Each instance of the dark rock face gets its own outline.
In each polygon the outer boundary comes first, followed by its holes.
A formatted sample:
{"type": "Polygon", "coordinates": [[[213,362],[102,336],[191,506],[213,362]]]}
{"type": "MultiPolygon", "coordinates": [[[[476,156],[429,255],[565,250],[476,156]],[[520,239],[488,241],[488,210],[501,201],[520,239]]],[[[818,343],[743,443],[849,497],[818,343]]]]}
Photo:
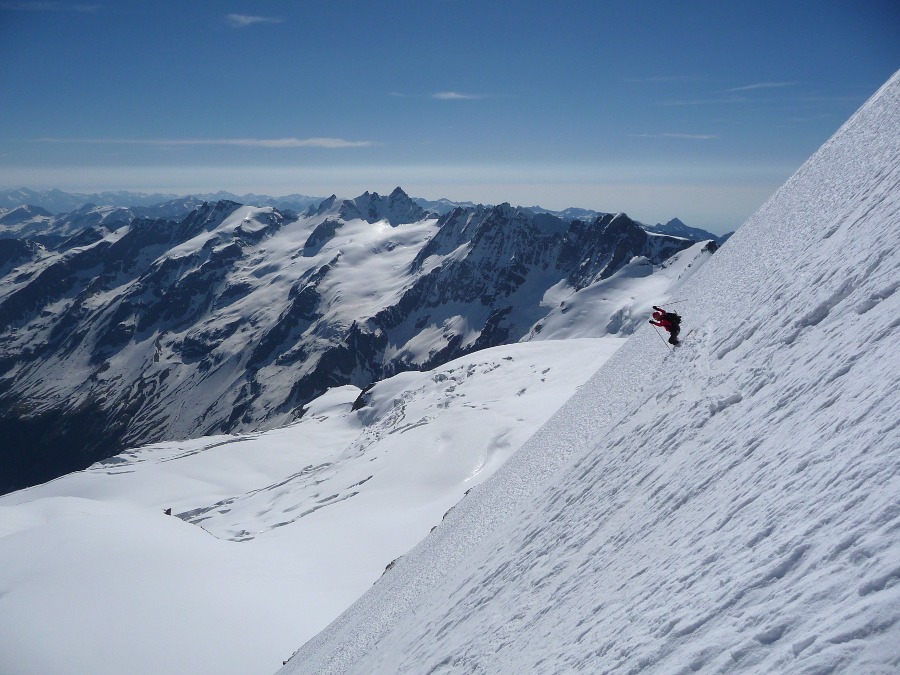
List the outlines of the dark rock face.
{"type": "Polygon", "coordinates": [[[583,288],[593,278],[608,278],[636,255],[648,258],[651,262],[659,263],[690,245],[693,241],[659,236],[651,237],[640,225],[623,214],[607,214],[600,216],[590,225],[574,220],[563,254],[568,264],[575,269],[567,279],[577,288],[583,288]]]}
{"type": "MultiPolygon", "coordinates": [[[[648,235],[639,224],[623,214],[602,214],[590,223],[575,220],[570,224],[547,214],[537,215],[505,204],[493,208],[455,209],[439,219],[440,230],[421,250],[411,265],[411,271],[420,271],[432,256],[447,256],[447,261],[419,279],[395,306],[387,308],[376,317],[387,330],[401,326],[409,316],[439,316],[441,307],[463,303],[480,308],[481,324],[478,338],[474,342],[451,341],[422,367],[430,368],[470,352],[520,339],[540,317],[539,303],[544,291],[562,278],[578,290],[595,280],[609,277],[636,256],[646,257],[651,263],[658,264],[692,244],[690,240],[648,235]]],[[[393,374],[414,366],[402,355],[385,364],[385,372],[393,374]]]]}
{"type": "Polygon", "coordinates": [[[5,468],[0,475],[0,494],[50,480],[66,473],[82,469],[104,456],[109,456],[109,448],[117,445],[124,436],[121,423],[113,419],[97,401],[90,401],[70,409],[56,408],[30,416],[15,408],[0,410],[0,438],[4,439],[0,446],[0,463],[5,468]]]}
{"type": "Polygon", "coordinates": [[[306,255],[314,255],[319,252],[324,244],[328,241],[332,239],[343,224],[343,221],[335,219],[327,219],[318,225],[305,242],[304,249],[306,255]]]}
{"type": "Polygon", "coordinates": [[[413,201],[399,186],[387,197],[382,197],[376,193],[367,192],[353,200],[345,200],[340,208],[340,216],[344,221],[359,218],[371,223],[386,220],[393,226],[420,221],[426,217],[427,213],[413,201]]]}
{"type": "Polygon", "coordinates": [[[599,215],[592,222],[570,221],[509,206],[455,208],[434,221],[390,279],[374,277],[365,293],[385,299],[369,313],[349,319],[344,307],[355,300],[339,283],[343,252],[327,248],[350,224],[387,222],[401,239],[404,226],[430,217],[399,188],[386,197],[368,193],[340,203],[333,197],[306,211],[302,220],[271,208],[250,210],[234,202],[204,203],[180,220],[136,218],[115,232],[87,217],[87,226],[48,249],[28,240],[0,240],[0,436],[8,440],[1,452],[6,471],[0,489],[6,491],[52,478],[139,444],[220,432],[248,431],[284,423],[302,414],[304,405],[331,387],[349,384],[364,387],[385,376],[411,369],[429,369],[466,353],[520,339],[545,313],[540,300],[547,289],[563,280],[578,289],[614,273],[637,255],[658,264],[693,241],[649,234],[625,215],[599,215]],[[285,260],[297,261],[299,272],[285,278],[285,260]]]}
{"type": "Polygon", "coordinates": [[[14,239],[0,239],[0,279],[17,266],[23,263],[33,261],[37,256],[39,252],[39,247],[35,244],[31,242],[14,239]]]}

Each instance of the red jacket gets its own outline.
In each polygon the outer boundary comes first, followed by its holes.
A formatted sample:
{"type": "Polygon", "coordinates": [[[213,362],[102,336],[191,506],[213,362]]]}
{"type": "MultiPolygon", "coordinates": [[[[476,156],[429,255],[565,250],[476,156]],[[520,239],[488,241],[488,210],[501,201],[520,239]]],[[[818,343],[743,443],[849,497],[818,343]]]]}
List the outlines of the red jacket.
{"type": "Polygon", "coordinates": [[[662,327],[671,333],[673,329],[677,327],[677,324],[664,318],[663,318],[658,321],[651,320],[650,323],[656,326],[662,327]]]}
{"type": "Polygon", "coordinates": [[[656,308],[652,315],[655,320],[651,320],[650,323],[656,326],[662,327],[670,333],[678,333],[680,330],[680,317],[675,313],[668,313],[660,308],[656,308]]]}

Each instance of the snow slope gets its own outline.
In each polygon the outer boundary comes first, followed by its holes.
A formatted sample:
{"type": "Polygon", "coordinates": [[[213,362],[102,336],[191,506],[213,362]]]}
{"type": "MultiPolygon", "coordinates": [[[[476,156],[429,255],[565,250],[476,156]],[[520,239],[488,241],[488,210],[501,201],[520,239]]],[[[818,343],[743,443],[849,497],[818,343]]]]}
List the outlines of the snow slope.
{"type": "Polygon", "coordinates": [[[298,651],[283,673],[517,673],[608,672],[895,673],[900,671],[900,483],[900,355],[900,72],[854,115],[681,289],[686,345],[672,352],[645,326],[486,483],[471,492],[430,536],[400,561],[337,621],[298,651]]]}
{"type": "Polygon", "coordinates": [[[607,338],[511,345],[478,352],[429,372],[408,372],[380,382],[363,395],[352,385],[335,389],[309,404],[303,418],[291,426],[259,434],[209,437],[142,447],[50,482],[0,497],[0,673],[90,675],[182,673],[242,675],[273,672],[301,641],[314,636],[370,586],[390,562],[414,546],[467,491],[487,478],[625,341],[607,338]]]}
{"type": "MultiPolygon", "coordinates": [[[[652,313],[654,303],[665,303],[678,297],[682,286],[709,258],[718,247],[708,241],[698,243],[677,253],[660,265],[654,265],[646,258],[636,257],[610,277],[598,280],[579,291],[563,280],[549,289],[544,295],[542,306],[549,310],[546,316],[537,323],[523,340],[567,339],[574,337],[594,337],[602,335],[632,334],[652,313]]],[[[678,312],[680,306],[676,304],[670,307],[678,312]]]]}

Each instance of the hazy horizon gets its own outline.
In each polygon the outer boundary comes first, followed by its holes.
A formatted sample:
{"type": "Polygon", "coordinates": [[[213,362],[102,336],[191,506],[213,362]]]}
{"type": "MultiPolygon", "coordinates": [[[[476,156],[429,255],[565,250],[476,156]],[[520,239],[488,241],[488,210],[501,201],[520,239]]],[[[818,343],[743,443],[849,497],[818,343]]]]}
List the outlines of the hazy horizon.
{"type": "Polygon", "coordinates": [[[130,191],[338,194],[387,191],[398,185],[420,198],[622,211],[643,222],[663,222],[674,217],[715,232],[736,229],[900,66],[900,43],[893,32],[900,16],[896,3],[876,0],[864,4],[826,0],[811,7],[797,3],[700,1],[679,5],[653,0],[550,4],[511,0],[492,3],[400,0],[383,6],[357,0],[313,5],[276,0],[260,5],[123,1],[114,4],[19,0],[0,2],[0,87],[11,94],[0,100],[0,185],[81,192],[130,191]]]}

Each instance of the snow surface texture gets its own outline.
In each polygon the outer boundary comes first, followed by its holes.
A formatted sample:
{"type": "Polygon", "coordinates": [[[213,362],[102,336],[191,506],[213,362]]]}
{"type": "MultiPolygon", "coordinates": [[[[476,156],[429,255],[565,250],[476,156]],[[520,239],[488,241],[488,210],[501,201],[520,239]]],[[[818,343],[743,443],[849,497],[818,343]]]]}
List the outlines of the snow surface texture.
{"type": "Polygon", "coordinates": [[[299,644],[317,633],[376,581],[388,564],[423,539],[465,492],[489,477],[624,341],[606,338],[520,344],[480,351],[430,372],[408,372],[376,384],[351,411],[361,391],[353,386],[337,388],[309,404],[304,417],[292,426],[256,435],[212,437],[141,447],[48,483],[0,497],[0,674],[157,675],[161,673],[232,674],[272,673],[299,644]]]}
{"type": "Polygon", "coordinates": [[[857,113],[682,287],[685,345],[673,352],[647,327],[640,331],[487,482],[464,498],[443,523],[342,616],[295,655],[283,673],[517,673],[606,672],[897,673],[900,669],[900,480],[898,476],[900,378],[900,72],[857,113]]]}

